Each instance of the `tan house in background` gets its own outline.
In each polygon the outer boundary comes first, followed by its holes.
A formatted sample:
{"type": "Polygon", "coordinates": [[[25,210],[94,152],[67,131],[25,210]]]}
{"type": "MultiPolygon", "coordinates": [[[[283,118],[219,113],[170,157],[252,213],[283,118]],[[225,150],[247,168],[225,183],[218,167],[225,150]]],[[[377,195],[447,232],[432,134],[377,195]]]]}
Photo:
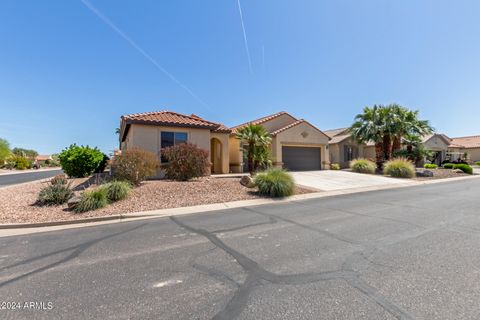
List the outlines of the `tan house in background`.
{"type": "Polygon", "coordinates": [[[299,170],[315,170],[328,169],[329,162],[328,145],[330,138],[323,132],[305,120],[296,118],[286,112],[281,112],[241,124],[232,128],[232,132],[230,136],[230,168],[231,172],[242,172],[246,171],[245,165],[246,161],[246,155],[240,141],[236,138],[236,134],[239,129],[250,124],[261,125],[269,132],[272,138],[271,151],[273,166],[285,168],[292,171],[299,170]]]}
{"type": "MultiPolygon", "coordinates": [[[[231,130],[224,125],[206,120],[196,115],[185,115],[169,111],[159,111],[125,115],[121,117],[120,130],[120,151],[137,148],[152,152],[156,154],[160,157],[160,150],[165,147],[173,146],[182,143],[188,142],[196,145],[200,148],[209,151],[211,162],[211,173],[229,173],[229,137],[231,130]]],[[[159,169],[156,176],[161,177],[163,172],[159,169]]]]}
{"type": "Polygon", "coordinates": [[[480,161],[480,136],[478,135],[476,136],[471,136],[452,138],[451,143],[449,147],[449,152],[455,152],[459,155],[467,153],[467,159],[472,162],[476,162],[480,161]]]}

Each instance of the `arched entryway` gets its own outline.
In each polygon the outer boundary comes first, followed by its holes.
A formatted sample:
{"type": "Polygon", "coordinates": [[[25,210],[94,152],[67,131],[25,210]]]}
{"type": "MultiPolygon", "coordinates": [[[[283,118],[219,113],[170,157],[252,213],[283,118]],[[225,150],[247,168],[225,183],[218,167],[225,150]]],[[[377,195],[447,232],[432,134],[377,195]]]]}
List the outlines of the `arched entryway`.
{"type": "Polygon", "coordinates": [[[219,174],[222,173],[222,144],[220,140],[216,138],[212,138],[210,144],[210,150],[211,164],[212,162],[211,168],[211,172],[215,174],[219,174]]]}

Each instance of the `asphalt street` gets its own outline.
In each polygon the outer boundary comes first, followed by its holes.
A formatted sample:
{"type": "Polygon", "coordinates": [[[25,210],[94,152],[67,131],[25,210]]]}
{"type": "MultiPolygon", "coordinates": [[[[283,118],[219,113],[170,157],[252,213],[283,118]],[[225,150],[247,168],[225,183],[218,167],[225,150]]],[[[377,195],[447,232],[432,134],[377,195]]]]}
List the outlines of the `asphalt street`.
{"type": "Polygon", "coordinates": [[[0,175],[0,187],[5,186],[12,185],[44,179],[49,178],[62,173],[62,169],[56,170],[48,170],[44,171],[40,170],[35,172],[7,174],[0,175]]]}
{"type": "Polygon", "coordinates": [[[437,184],[275,204],[197,214],[114,224],[11,237],[0,238],[0,319],[370,319],[480,319],[480,178],[437,184]]]}

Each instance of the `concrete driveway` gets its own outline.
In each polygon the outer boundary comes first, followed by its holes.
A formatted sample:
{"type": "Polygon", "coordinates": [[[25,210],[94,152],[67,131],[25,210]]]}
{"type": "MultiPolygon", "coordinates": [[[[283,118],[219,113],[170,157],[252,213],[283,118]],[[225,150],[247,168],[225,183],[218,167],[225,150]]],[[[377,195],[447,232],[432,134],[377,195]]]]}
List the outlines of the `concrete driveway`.
{"type": "Polygon", "coordinates": [[[291,172],[295,180],[296,184],[310,188],[323,191],[327,191],[347,189],[369,187],[397,184],[401,184],[410,183],[415,184],[415,182],[411,180],[397,179],[374,175],[366,174],[362,174],[346,171],[323,170],[321,171],[313,171],[291,172]]]}

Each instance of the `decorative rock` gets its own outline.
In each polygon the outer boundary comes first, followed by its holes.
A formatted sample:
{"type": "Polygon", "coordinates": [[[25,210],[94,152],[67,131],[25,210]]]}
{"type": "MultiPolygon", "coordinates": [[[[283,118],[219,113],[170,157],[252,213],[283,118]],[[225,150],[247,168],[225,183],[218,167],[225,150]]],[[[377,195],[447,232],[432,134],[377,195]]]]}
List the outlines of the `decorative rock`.
{"type": "Polygon", "coordinates": [[[429,170],[425,170],[423,171],[417,171],[416,174],[417,177],[433,177],[434,175],[435,174],[431,171],[429,170]]]}
{"type": "Polygon", "coordinates": [[[452,171],[455,173],[465,173],[460,169],[456,169],[452,171]]]}
{"type": "Polygon", "coordinates": [[[67,205],[69,209],[74,209],[80,201],[81,197],[78,195],[76,195],[74,196],[68,200],[67,205]]]}
{"type": "Polygon", "coordinates": [[[254,186],[253,179],[249,176],[243,176],[240,180],[240,184],[248,188],[253,188],[254,186]]]}

